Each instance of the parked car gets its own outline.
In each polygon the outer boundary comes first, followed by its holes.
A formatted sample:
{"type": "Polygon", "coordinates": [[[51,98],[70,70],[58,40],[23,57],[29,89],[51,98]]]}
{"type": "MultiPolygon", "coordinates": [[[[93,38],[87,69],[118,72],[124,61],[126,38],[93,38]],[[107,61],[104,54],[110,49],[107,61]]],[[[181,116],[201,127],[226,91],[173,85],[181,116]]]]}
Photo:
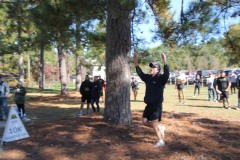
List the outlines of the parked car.
{"type": "Polygon", "coordinates": [[[207,78],[209,78],[209,74],[212,73],[212,70],[201,70],[196,72],[198,73],[196,74],[200,75],[200,79],[201,78],[204,85],[206,85],[207,78]]]}
{"type": "Polygon", "coordinates": [[[236,68],[234,71],[234,72],[236,75],[240,75],[240,68],[236,68]]]}
{"type": "Polygon", "coordinates": [[[187,72],[189,71],[185,72],[187,84],[194,84],[194,81],[196,76],[196,72],[187,72]]]}
{"type": "Polygon", "coordinates": [[[239,75],[240,73],[240,68],[234,68],[232,69],[226,69],[224,70],[227,77],[230,73],[236,73],[234,74],[239,75]]]}
{"type": "Polygon", "coordinates": [[[168,78],[168,83],[173,84],[177,83],[176,82],[176,77],[180,75],[176,72],[170,72],[169,79],[168,78]]]}

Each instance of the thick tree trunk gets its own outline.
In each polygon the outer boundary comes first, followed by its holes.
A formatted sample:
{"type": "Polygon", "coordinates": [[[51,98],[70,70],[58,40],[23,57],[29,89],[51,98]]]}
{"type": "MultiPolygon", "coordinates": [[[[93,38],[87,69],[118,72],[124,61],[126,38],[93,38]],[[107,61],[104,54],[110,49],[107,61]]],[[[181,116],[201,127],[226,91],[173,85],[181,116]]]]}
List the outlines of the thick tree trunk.
{"type": "Polygon", "coordinates": [[[68,93],[67,78],[67,72],[66,57],[65,53],[63,51],[62,47],[58,46],[58,54],[59,70],[60,75],[61,89],[61,94],[66,94],[68,93]]]}
{"type": "Polygon", "coordinates": [[[132,118],[130,106],[130,50],[131,46],[130,31],[130,9],[125,7],[121,4],[120,0],[111,0],[108,7],[107,30],[107,40],[106,63],[106,73],[107,77],[106,78],[107,82],[106,93],[105,105],[104,120],[112,124],[125,124],[130,125],[132,122],[132,118]]]}

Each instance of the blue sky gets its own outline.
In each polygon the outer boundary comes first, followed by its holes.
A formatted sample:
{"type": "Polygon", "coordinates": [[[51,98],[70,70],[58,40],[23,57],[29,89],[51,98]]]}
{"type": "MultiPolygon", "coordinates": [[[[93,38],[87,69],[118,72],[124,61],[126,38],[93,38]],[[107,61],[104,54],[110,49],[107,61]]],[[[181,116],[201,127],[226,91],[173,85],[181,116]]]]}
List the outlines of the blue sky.
{"type": "MultiPolygon", "coordinates": [[[[146,42],[144,46],[144,48],[150,48],[158,46],[162,43],[161,42],[160,40],[153,42],[152,39],[154,35],[154,33],[150,30],[155,31],[157,30],[157,26],[155,23],[154,18],[150,15],[152,14],[149,9],[148,16],[148,23],[142,24],[138,26],[140,28],[141,32],[142,33],[138,33],[137,36],[146,40],[146,42]]],[[[183,0],[171,0],[171,11],[174,12],[175,12],[175,18],[176,22],[178,20],[180,16],[181,6],[181,1],[183,0]]],[[[240,20],[235,18],[236,19],[230,19],[226,21],[225,20],[226,26],[229,26],[233,24],[240,23],[240,20]]],[[[184,8],[187,8],[189,2],[194,1],[196,0],[185,0],[184,3],[184,8]]],[[[229,28],[223,28],[222,32],[224,32],[229,28]]],[[[224,26],[224,22],[222,20],[221,25],[224,26]]],[[[220,34],[219,36],[221,36],[220,34]]],[[[146,8],[145,9],[146,11],[146,8]]]]}
{"type": "MultiPolygon", "coordinates": [[[[157,25],[155,23],[154,18],[150,16],[153,13],[149,12],[148,15],[149,19],[147,20],[150,22],[143,24],[139,25],[139,27],[142,31],[141,34],[138,34],[139,37],[144,38],[147,42],[146,46],[144,47],[150,48],[158,46],[162,43],[161,42],[160,40],[153,42],[152,43],[152,39],[154,35],[155,34],[150,31],[156,31],[157,29],[157,25]]],[[[171,11],[174,12],[175,12],[175,20],[179,19],[181,7],[181,0],[171,0],[171,7],[172,7],[171,11]]],[[[184,6],[186,7],[189,2],[193,0],[185,0],[184,6]]]]}

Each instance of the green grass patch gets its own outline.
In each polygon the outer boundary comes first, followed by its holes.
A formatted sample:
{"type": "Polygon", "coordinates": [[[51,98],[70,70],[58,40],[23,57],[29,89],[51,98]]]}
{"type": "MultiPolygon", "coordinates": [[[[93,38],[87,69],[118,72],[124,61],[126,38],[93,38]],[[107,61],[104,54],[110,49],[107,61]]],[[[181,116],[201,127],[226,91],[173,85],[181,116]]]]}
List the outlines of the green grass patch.
{"type": "MultiPolygon", "coordinates": [[[[179,113],[195,113],[203,116],[203,117],[207,116],[208,117],[214,117],[226,119],[240,120],[240,111],[235,110],[235,108],[237,108],[238,101],[237,100],[237,95],[230,95],[230,103],[233,109],[229,110],[225,109],[222,108],[222,103],[216,102],[208,101],[208,91],[207,87],[201,87],[200,90],[200,96],[198,97],[193,97],[194,90],[194,86],[193,85],[189,85],[185,87],[184,91],[186,104],[178,104],[178,101],[177,90],[174,85],[166,85],[166,87],[164,91],[164,96],[163,111],[179,113]]],[[[144,104],[143,100],[145,93],[145,84],[141,83],[140,82],[140,87],[138,94],[137,101],[133,101],[133,95],[131,92],[131,105],[133,110],[143,110],[146,105],[147,104],[144,104]]]]}

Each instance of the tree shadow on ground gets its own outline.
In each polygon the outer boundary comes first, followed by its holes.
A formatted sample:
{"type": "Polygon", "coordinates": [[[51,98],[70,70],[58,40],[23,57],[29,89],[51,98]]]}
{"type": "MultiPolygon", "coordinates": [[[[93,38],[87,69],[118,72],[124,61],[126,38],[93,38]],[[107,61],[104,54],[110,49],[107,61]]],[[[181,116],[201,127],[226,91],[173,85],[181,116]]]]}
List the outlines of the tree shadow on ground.
{"type": "Polygon", "coordinates": [[[190,107],[203,108],[223,108],[219,106],[206,106],[200,105],[202,106],[196,105],[184,105],[190,107]]]}
{"type": "MultiPolygon", "coordinates": [[[[58,100],[55,96],[44,99],[40,99],[40,102],[52,102],[53,106],[33,106],[27,109],[32,121],[25,124],[26,128],[29,133],[30,137],[26,139],[7,143],[2,149],[0,158],[5,159],[33,159],[38,160],[47,159],[101,159],[174,159],[238,159],[240,156],[240,134],[239,130],[240,126],[239,122],[210,119],[211,118],[202,118],[200,115],[192,113],[185,113],[163,112],[162,124],[166,125],[166,146],[162,148],[153,148],[153,144],[157,142],[152,129],[142,125],[142,111],[132,111],[133,123],[131,126],[117,125],[111,125],[104,122],[102,114],[93,114],[89,116],[85,115],[81,117],[74,116],[80,107],[62,108],[57,105],[61,102],[65,104],[64,100],[58,100]]],[[[66,100],[75,104],[76,98],[71,98],[66,100]]],[[[30,103],[37,103],[38,98],[32,98],[30,103]]]]}

